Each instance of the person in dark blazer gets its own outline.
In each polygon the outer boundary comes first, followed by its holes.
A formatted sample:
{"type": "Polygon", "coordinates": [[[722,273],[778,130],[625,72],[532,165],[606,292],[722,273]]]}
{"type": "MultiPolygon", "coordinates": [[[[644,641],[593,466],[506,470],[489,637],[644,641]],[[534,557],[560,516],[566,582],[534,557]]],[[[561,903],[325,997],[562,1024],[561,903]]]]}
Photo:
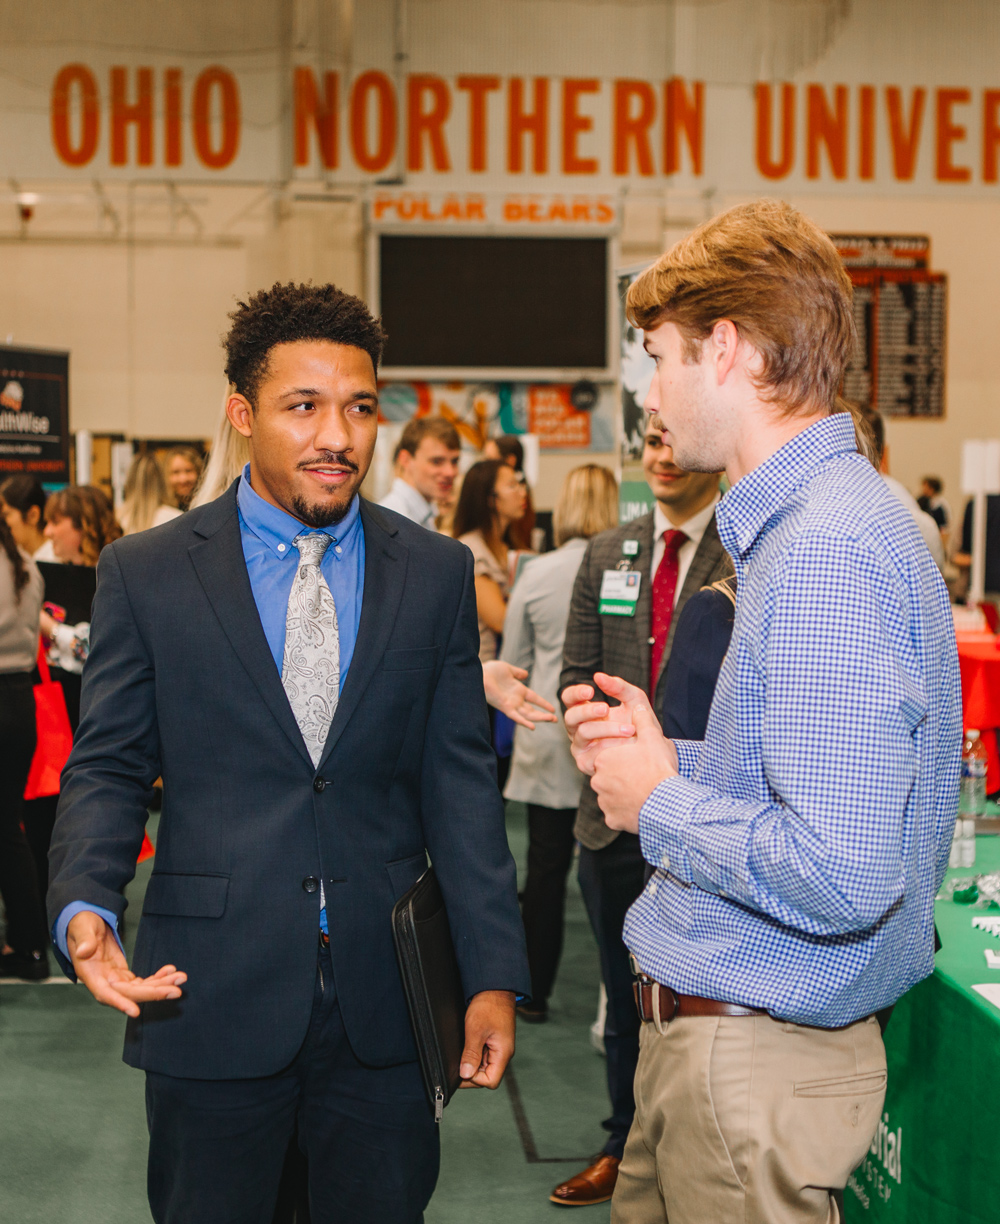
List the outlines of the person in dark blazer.
{"type": "Polygon", "coordinates": [[[49,914],[60,962],[102,1001],[128,1014],[124,1060],[146,1072],[150,1204],[155,1224],[268,1224],[287,1147],[295,1126],[307,1160],[313,1223],[420,1221],[438,1171],[438,1133],[423,1085],[391,937],[392,904],[423,874],[430,854],[444,895],[468,1005],[462,1075],[468,1085],[496,1087],[513,1051],[515,995],[530,992],[512,860],[507,845],[483,694],[471,554],[464,547],[358,498],[375,444],[381,328],[361,302],[330,286],[277,285],[239,305],[226,344],[230,421],[249,441],[250,463],[224,495],[172,522],[113,544],[102,554],[78,736],[65,772],[53,845],[49,914]],[[147,888],[131,971],[116,938],[155,780],[162,773],[164,795],[155,866],[147,888]]]}
{"type": "Polygon", "coordinates": [[[731,639],[735,614],[736,578],[733,574],[694,593],[678,616],[670,657],[664,672],[659,717],[664,734],[673,739],[704,740],[709,714],[719,673],[731,639]]]}
{"type": "MultiPolygon", "coordinates": [[[[660,708],[664,672],[671,653],[678,617],[691,595],[725,576],[729,563],[717,533],[713,510],[719,498],[719,474],[687,473],[677,467],[659,429],[648,426],[643,455],[644,472],[656,500],[653,511],[591,539],[576,578],[567,627],[559,692],[572,685],[593,684],[595,671],[624,676],[653,696],[654,708],[660,708]],[[603,575],[623,565],[642,576],[633,616],[600,612],[603,575]]],[[[634,1111],[633,1080],[638,1057],[639,1021],[632,995],[632,976],[622,932],[626,912],[644,887],[645,866],[636,835],[616,833],[607,827],[591,788],[584,786],[574,829],[581,846],[579,884],[599,948],[602,975],[608,998],[604,1037],[612,1115],[603,1125],[610,1135],[601,1154],[587,1169],[555,1187],[552,1201],[580,1205],[605,1201],[611,1197],[634,1111]]]]}

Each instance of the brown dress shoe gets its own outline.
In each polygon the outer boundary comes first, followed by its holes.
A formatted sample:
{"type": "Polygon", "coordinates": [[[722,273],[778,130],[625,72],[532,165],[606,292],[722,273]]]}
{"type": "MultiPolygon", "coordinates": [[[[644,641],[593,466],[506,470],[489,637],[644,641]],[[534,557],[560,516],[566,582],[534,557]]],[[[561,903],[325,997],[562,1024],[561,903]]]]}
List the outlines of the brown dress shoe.
{"type": "Polygon", "coordinates": [[[594,1163],[577,1175],[557,1186],[549,1197],[551,1202],[568,1206],[587,1206],[605,1202],[611,1199],[617,1179],[621,1159],[608,1155],[601,1155],[594,1163]]]}

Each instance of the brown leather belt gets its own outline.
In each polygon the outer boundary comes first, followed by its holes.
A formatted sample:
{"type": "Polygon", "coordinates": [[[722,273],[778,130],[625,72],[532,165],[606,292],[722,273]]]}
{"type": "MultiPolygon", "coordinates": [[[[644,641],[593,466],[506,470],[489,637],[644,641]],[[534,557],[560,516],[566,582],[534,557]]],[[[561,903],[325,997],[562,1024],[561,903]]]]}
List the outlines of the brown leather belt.
{"type": "Polygon", "coordinates": [[[633,991],[639,1016],[643,1022],[655,1022],[658,1014],[660,1023],[664,1024],[676,1018],[699,1016],[741,1016],[768,1015],[764,1010],[697,996],[681,994],[642,975],[633,981],[633,991]]]}

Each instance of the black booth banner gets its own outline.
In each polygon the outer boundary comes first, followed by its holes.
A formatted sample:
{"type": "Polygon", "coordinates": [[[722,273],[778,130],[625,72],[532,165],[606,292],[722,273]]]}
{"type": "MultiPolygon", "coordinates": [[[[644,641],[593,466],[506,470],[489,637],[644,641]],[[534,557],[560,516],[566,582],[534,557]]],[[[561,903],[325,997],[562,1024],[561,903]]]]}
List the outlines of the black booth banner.
{"type": "Polygon", "coordinates": [[[0,474],[29,472],[47,485],[69,482],[68,353],[24,348],[0,346],[0,474]]]}

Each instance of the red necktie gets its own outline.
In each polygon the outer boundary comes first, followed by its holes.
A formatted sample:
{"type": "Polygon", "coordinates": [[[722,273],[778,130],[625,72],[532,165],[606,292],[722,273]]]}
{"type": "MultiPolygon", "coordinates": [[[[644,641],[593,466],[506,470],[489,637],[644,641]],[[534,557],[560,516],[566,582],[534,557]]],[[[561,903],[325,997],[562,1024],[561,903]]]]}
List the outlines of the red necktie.
{"type": "Polygon", "coordinates": [[[652,582],[651,656],[649,698],[654,699],[660,666],[672,619],[679,572],[678,551],[688,538],[684,532],[679,530],[668,530],[663,535],[664,552],[652,582]]]}

